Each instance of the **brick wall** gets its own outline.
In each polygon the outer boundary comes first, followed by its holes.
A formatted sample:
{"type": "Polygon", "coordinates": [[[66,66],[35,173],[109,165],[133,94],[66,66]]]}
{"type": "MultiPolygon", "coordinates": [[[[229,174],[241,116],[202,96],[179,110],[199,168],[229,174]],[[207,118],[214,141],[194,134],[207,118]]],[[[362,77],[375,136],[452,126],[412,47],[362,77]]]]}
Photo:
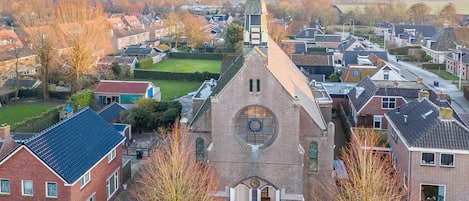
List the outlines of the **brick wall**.
{"type": "Polygon", "coordinates": [[[37,200],[45,200],[46,196],[45,195],[45,181],[57,182],[58,198],[53,200],[64,201],[70,201],[70,188],[65,186],[63,181],[53,173],[28,151],[23,147],[10,158],[3,163],[0,167],[0,178],[10,180],[10,195],[0,195],[0,201],[10,201],[12,200],[17,201],[30,200],[28,201],[37,200]],[[21,180],[33,180],[33,197],[22,196],[22,187],[21,180]]]}
{"type": "Polygon", "coordinates": [[[13,200],[17,201],[28,200],[46,200],[45,189],[45,182],[56,182],[58,190],[58,197],[53,199],[59,201],[84,200],[91,196],[96,191],[96,200],[106,200],[106,180],[115,170],[119,169],[119,173],[120,185],[122,185],[122,176],[120,168],[122,164],[121,147],[119,144],[116,151],[117,154],[115,159],[109,164],[106,155],[91,171],[91,181],[81,190],[79,180],[72,186],[66,186],[63,180],[56,175],[36,158],[24,147],[23,147],[2,164],[0,166],[0,178],[10,180],[10,195],[0,195],[0,201],[9,201],[13,200]],[[21,180],[33,180],[33,197],[23,196],[22,197],[21,180]]]}

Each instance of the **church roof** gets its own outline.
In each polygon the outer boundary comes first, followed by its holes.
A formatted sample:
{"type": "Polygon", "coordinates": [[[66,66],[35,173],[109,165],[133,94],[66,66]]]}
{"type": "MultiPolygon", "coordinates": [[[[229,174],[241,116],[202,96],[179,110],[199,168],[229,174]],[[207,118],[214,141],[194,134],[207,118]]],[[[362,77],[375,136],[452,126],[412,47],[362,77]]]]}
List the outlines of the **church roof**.
{"type": "MultiPolygon", "coordinates": [[[[322,129],[326,129],[326,123],[323,117],[319,107],[316,103],[312,92],[307,82],[307,78],[300,72],[296,66],[291,60],[269,36],[268,63],[267,67],[269,70],[280,83],[289,94],[294,98],[298,100],[298,102],[318,125],[322,129]]],[[[257,49],[259,47],[254,47],[257,49]]]]}

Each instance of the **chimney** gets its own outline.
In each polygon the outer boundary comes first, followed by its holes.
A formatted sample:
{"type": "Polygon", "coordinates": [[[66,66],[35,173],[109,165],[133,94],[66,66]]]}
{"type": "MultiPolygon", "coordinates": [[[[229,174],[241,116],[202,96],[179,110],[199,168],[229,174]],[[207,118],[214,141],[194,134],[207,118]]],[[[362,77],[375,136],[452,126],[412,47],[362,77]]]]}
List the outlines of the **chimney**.
{"type": "Polygon", "coordinates": [[[439,115],[442,120],[449,120],[453,119],[453,110],[451,108],[447,107],[440,107],[439,110],[439,115]]]}
{"type": "Polygon", "coordinates": [[[423,100],[424,97],[428,99],[429,99],[429,92],[424,90],[420,90],[418,93],[418,100],[421,100],[419,101],[423,100]]]}
{"type": "Polygon", "coordinates": [[[439,93],[438,96],[438,100],[442,101],[446,100],[446,95],[443,91],[439,93]]]}
{"type": "Polygon", "coordinates": [[[5,123],[3,124],[1,124],[0,129],[0,140],[4,140],[9,138],[10,136],[10,126],[5,123]]]}
{"type": "Polygon", "coordinates": [[[404,123],[406,124],[407,123],[408,115],[406,114],[402,116],[404,117],[404,123]]]}
{"type": "Polygon", "coordinates": [[[417,77],[417,83],[422,84],[423,82],[423,77],[417,77]]]}

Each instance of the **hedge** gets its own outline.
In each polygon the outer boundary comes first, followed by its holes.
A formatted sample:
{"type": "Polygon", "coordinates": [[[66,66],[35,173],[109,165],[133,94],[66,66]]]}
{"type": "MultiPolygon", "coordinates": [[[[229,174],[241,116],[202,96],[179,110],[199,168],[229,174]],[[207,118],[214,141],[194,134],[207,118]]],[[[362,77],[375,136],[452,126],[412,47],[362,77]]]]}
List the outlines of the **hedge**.
{"type": "Polygon", "coordinates": [[[439,69],[441,70],[445,70],[446,68],[446,64],[432,63],[425,63],[421,64],[423,69],[439,70],[439,69]]]}
{"type": "Polygon", "coordinates": [[[208,80],[212,78],[214,79],[218,79],[220,74],[216,73],[203,72],[187,73],[163,72],[155,71],[137,70],[137,68],[134,72],[134,78],[136,79],[140,79],[161,80],[172,80],[191,81],[195,81],[202,82],[206,80],[208,80]]]}
{"type": "Polygon", "coordinates": [[[209,53],[211,54],[205,53],[187,53],[175,52],[171,52],[169,55],[170,58],[185,59],[195,59],[218,60],[222,60],[223,58],[223,54],[217,53],[209,53]]]}
{"type": "Polygon", "coordinates": [[[344,130],[345,136],[347,141],[347,143],[350,139],[352,124],[347,117],[345,110],[341,102],[339,105],[339,113],[338,113],[342,126],[344,130]]]}
{"type": "Polygon", "coordinates": [[[420,49],[420,47],[416,46],[404,46],[406,47],[402,47],[390,49],[388,50],[391,55],[408,55],[409,53],[409,49],[420,49]]]}
{"type": "Polygon", "coordinates": [[[144,59],[138,62],[137,64],[137,68],[145,68],[149,67],[153,65],[153,58],[147,58],[145,59],[144,59]]]}
{"type": "Polygon", "coordinates": [[[21,122],[19,122],[11,126],[11,130],[15,132],[34,133],[38,133],[55,124],[59,121],[59,111],[63,109],[63,105],[59,105],[59,106],[53,108],[39,115],[25,120],[21,122]]]}

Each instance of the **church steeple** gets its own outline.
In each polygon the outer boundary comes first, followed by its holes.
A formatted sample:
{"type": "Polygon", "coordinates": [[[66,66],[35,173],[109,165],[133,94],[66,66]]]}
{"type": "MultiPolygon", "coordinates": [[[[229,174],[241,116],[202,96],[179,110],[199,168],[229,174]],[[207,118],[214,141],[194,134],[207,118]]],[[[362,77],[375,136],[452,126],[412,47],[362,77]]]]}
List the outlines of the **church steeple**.
{"type": "Polygon", "coordinates": [[[267,39],[268,35],[267,24],[267,12],[266,5],[264,0],[247,0],[245,6],[245,20],[243,37],[244,47],[245,51],[250,49],[255,46],[258,46],[266,50],[267,46],[267,39]]]}

